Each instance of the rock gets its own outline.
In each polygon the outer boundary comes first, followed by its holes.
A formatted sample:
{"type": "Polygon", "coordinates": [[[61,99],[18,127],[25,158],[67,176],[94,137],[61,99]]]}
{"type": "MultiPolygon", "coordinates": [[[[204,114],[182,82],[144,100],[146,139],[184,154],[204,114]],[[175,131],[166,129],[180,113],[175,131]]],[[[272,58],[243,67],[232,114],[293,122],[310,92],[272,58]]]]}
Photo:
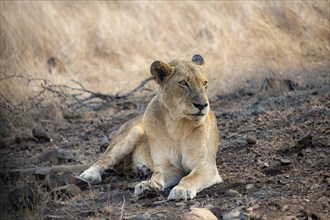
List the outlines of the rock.
{"type": "Polygon", "coordinates": [[[69,152],[65,150],[60,148],[61,149],[57,149],[57,152],[58,158],[66,161],[67,160],[72,159],[74,158],[73,154],[72,154],[69,152]]]}
{"type": "Polygon", "coordinates": [[[47,133],[44,129],[40,128],[34,128],[32,131],[33,137],[34,137],[39,140],[42,141],[48,141],[46,142],[50,141],[50,139],[47,133]]]}
{"type": "Polygon", "coordinates": [[[200,207],[200,203],[197,202],[195,203],[189,207],[190,209],[195,208],[199,208],[200,207]]]}
{"type": "Polygon", "coordinates": [[[294,216],[287,216],[282,219],[283,220],[298,220],[298,218],[294,216]]]}
{"type": "Polygon", "coordinates": [[[268,193],[264,190],[260,190],[255,192],[251,195],[253,198],[260,199],[266,197],[268,193]]]}
{"type": "Polygon", "coordinates": [[[205,208],[192,208],[190,212],[187,213],[180,219],[185,220],[206,220],[204,219],[211,220],[218,220],[218,218],[209,210],[205,208]]]}
{"type": "Polygon", "coordinates": [[[280,161],[282,165],[286,165],[286,166],[291,164],[293,162],[289,159],[281,158],[280,161]]]}
{"type": "Polygon", "coordinates": [[[252,136],[248,136],[246,139],[247,143],[251,145],[255,145],[257,143],[257,139],[256,138],[252,136]]]}
{"type": "Polygon", "coordinates": [[[246,214],[238,210],[232,210],[232,211],[228,213],[223,215],[221,219],[224,220],[247,220],[248,218],[246,214]]]}
{"type": "Polygon", "coordinates": [[[254,188],[254,185],[252,184],[247,184],[245,187],[245,189],[249,191],[250,190],[254,188]]]}
{"type": "Polygon", "coordinates": [[[34,171],[33,176],[34,174],[37,180],[41,180],[45,179],[45,178],[52,170],[52,168],[50,167],[40,167],[38,168],[34,171]]]}
{"type": "Polygon", "coordinates": [[[289,206],[288,205],[284,205],[282,208],[282,211],[285,212],[289,210],[289,206]]]}
{"type": "Polygon", "coordinates": [[[228,190],[223,194],[227,197],[234,197],[240,194],[239,193],[239,192],[235,190],[231,189],[228,190]]]}
{"type": "Polygon", "coordinates": [[[165,219],[166,215],[164,212],[160,212],[155,214],[158,220],[159,219],[165,219]]]}
{"type": "Polygon", "coordinates": [[[66,218],[64,216],[54,215],[47,215],[42,219],[49,220],[54,220],[58,219],[61,220],[66,218]]]}
{"type": "Polygon", "coordinates": [[[176,202],[175,205],[179,207],[181,206],[185,206],[187,205],[183,202],[176,202]]]}
{"type": "Polygon", "coordinates": [[[146,212],[140,216],[141,218],[139,219],[143,219],[148,220],[146,219],[151,219],[152,216],[151,215],[149,212],[146,212]]]}
{"type": "Polygon", "coordinates": [[[70,152],[66,151],[63,149],[55,149],[48,151],[42,154],[41,157],[40,161],[41,163],[46,162],[50,162],[52,165],[60,163],[64,163],[68,161],[69,159],[73,159],[75,157],[70,152]]]}

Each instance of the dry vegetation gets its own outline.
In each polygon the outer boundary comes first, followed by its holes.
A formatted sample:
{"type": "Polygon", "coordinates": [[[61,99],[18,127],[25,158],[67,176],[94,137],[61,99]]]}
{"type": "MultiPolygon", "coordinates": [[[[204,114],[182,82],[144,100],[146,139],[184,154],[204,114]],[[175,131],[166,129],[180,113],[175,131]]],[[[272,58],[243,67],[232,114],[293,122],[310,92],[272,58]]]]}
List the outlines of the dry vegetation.
{"type": "MultiPolygon", "coordinates": [[[[217,105],[219,96],[225,97],[238,91],[242,88],[253,87],[256,80],[267,78],[291,79],[295,82],[311,81],[321,68],[323,72],[324,85],[330,84],[329,72],[330,66],[330,1],[209,1],[160,1],[98,2],[30,1],[0,1],[0,141],[1,149],[8,147],[19,146],[17,139],[31,135],[32,128],[39,126],[48,128],[49,133],[60,140],[65,139],[65,133],[55,129],[69,129],[69,132],[87,132],[91,128],[82,124],[93,122],[107,135],[127,119],[143,111],[147,100],[134,100],[139,104],[125,103],[118,109],[109,109],[101,113],[71,107],[72,102],[78,102],[91,95],[110,94],[105,101],[116,99],[115,94],[125,94],[139,85],[141,81],[149,77],[149,66],[155,60],[170,61],[174,59],[188,59],[195,53],[203,55],[208,65],[209,92],[216,108],[222,109],[217,105]],[[97,116],[103,119],[95,122],[97,116]],[[79,93],[79,97],[75,96],[70,95],[79,93]],[[16,142],[11,144],[16,137],[16,142]]],[[[0,161],[0,169],[22,165],[22,161],[16,163],[13,159],[10,163],[0,161]]],[[[89,145],[99,148],[99,140],[92,142],[99,134],[93,130],[89,145]]],[[[317,103],[314,108],[322,108],[327,105],[325,96],[329,97],[328,86],[319,107],[317,103]]],[[[36,165],[35,156],[24,162],[24,166],[36,165]]],[[[44,209],[48,201],[43,200],[39,205],[44,209]]],[[[77,134],[73,139],[79,143],[81,137],[77,134]]],[[[156,85],[149,83],[147,87],[154,90],[156,85]]],[[[28,154],[41,154],[37,149],[28,154]]],[[[83,155],[85,150],[74,149],[83,155]]],[[[53,148],[55,144],[48,144],[46,148],[53,148]]],[[[229,97],[226,107],[231,108],[229,97]]],[[[91,159],[89,155],[84,158],[85,162],[91,159]]],[[[234,102],[240,102],[240,98],[235,97],[234,102]]],[[[39,211],[38,218],[43,217],[39,211]]],[[[117,207],[121,213],[121,207],[117,207]]]]}
{"type": "MultiPolygon", "coordinates": [[[[208,73],[211,80],[211,94],[226,92],[236,86],[237,82],[259,74],[282,74],[312,68],[318,65],[329,65],[329,1],[248,2],[244,1],[232,3],[220,2],[76,2],[47,2],[33,1],[23,2],[19,1],[11,2],[1,2],[1,75],[21,74],[26,76],[47,78],[56,82],[69,83],[70,78],[83,83],[90,90],[116,93],[129,90],[149,75],[149,65],[156,59],[168,61],[174,58],[186,59],[197,53],[204,55],[209,65],[208,73]],[[55,57],[63,64],[63,68],[59,67],[57,73],[48,73],[47,60],[51,57],[55,57]]],[[[15,79],[7,82],[1,82],[1,93],[12,99],[25,94],[26,88],[15,79]]]]}

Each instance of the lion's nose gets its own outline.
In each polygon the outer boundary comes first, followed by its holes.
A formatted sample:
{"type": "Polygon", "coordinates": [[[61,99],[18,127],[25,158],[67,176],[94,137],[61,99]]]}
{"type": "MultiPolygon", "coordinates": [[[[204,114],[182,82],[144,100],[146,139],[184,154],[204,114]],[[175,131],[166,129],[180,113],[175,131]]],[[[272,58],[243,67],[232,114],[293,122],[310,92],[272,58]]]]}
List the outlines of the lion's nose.
{"type": "Polygon", "coordinates": [[[198,103],[194,103],[193,101],[193,105],[201,111],[208,106],[208,103],[202,104],[198,103]]]}

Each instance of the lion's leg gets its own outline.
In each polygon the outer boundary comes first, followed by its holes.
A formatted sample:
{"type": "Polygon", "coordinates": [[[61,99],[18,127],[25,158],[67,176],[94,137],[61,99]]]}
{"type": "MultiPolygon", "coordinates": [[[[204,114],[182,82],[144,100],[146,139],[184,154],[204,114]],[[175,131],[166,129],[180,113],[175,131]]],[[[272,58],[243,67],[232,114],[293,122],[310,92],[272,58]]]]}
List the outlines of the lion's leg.
{"type": "Polygon", "coordinates": [[[185,200],[194,198],[198,192],[205,188],[212,186],[214,184],[218,183],[223,182],[221,178],[218,173],[216,165],[211,163],[202,163],[197,166],[192,170],[190,174],[184,177],[177,186],[172,189],[168,197],[168,200],[178,200],[182,199],[185,200]]]}
{"type": "Polygon", "coordinates": [[[171,165],[159,165],[154,167],[154,171],[150,180],[144,181],[136,185],[134,193],[135,196],[140,196],[144,191],[149,190],[163,191],[164,189],[172,186],[177,184],[184,175],[183,171],[171,165]]]}
{"type": "Polygon", "coordinates": [[[127,131],[115,138],[120,139],[114,146],[108,148],[106,152],[101,156],[101,158],[88,169],[79,176],[92,183],[98,183],[102,181],[101,176],[104,171],[118,164],[123,158],[134,150],[144,139],[144,128],[140,125],[135,125],[130,128],[128,132],[127,131]]]}

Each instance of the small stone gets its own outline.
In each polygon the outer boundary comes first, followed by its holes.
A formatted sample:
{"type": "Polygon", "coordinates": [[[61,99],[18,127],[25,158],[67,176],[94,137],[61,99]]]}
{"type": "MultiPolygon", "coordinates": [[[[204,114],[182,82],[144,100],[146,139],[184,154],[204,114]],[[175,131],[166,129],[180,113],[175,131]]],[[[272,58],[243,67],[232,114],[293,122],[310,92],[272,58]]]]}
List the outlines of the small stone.
{"type": "Polygon", "coordinates": [[[47,215],[43,218],[46,220],[51,220],[62,219],[66,218],[64,216],[52,215],[47,215]]]}
{"type": "Polygon", "coordinates": [[[255,137],[251,136],[247,136],[246,140],[248,144],[253,145],[255,145],[257,143],[257,139],[255,137]]]}
{"type": "Polygon", "coordinates": [[[36,180],[41,180],[45,179],[45,178],[52,170],[52,168],[50,167],[39,167],[38,169],[37,167],[33,174],[34,176],[35,174],[36,180]]]}
{"type": "Polygon", "coordinates": [[[160,219],[165,219],[166,215],[162,212],[158,213],[155,215],[160,219]]]}
{"type": "Polygon", "coordinates": [[[194,204],[189,207],[190,209],[195,208],[199,208],[200,206],[200,204],[198,203],[196,203],[194,204]]]}
{"type": "Polygon", "coordinates": [[[174,204],[179,207],[180,206],[185,206],[187,205],[183,202],[178,202],[174,204]]]}
{"type": "Polygon", "coordinates": [[[280,161],[282,165],[290,165],[292,162],[290,159],[282,158],[281,157],[280,161]]]}
{"type": "Polygon", "coordinates": [[[145,213],[141,215],[141,219],[147,219],[145,220],[150,219],[151,219],[152,216],[151,215],[149,212],[145,212],[145,213]]]}
{"type": "Polygon", "coordinates": [[[247,184],[245,187],[246,190],[250,190],[254,188],[254,185],[252,184],[247,184]]]}
{"type": "Polygon", "coordinates": [[[289,210],[289,206],[288,205],[284,205],[282,208],[282,211],[285,212],[289,210]]]}
{"type": "Polygon", "coordinates": [[[239,193],[239,192],[235,190],[231,189],[228,190],[223,194],[227,197],[234,197],[240,194],[239,193]]]}
{"type": "Polygon", "coordinates": [[[50,141],[50,139],[47,133],[44,129],[40,128],[34,128],[32,131],[33,137],[37,138],[39,140],[44,141],[48,141],[46,142],[50,141]]]}
{"type": "Polygon", "coordinates": [[[284,220],[298,220],[298,218],[294,216],[287,216],[282,219],[284,220]]]}
{"type": "Polygon", "coordinates": [[[238,210],[232,210],[232,211],[228,213],[223,215],[222,218],[222,220],[237,220],[246,219],[244,218],[240,218],[241,214],[242,213],[238,210]]]}
{"type": "Polygon", "coordinates": [[[52,168],[50,167],[40,167],[38,168],[37,168],[34,170],[34,174],[39,175],[45,175],[45,176],[51,172],[52,168]]]}
{"type": "Polygon", "coordinates": [[[57,149],[57,154],[59,159],[67,160],[72,159],[74,158],[73,154],[72,154],[69,152],[65,150],[60,148],[61,149],[57,149]]]}
{"type": "Polygon", "coordinates": [[[192,208],[190,212],[187,213],[179,219],[186,220],[202,220],[206,219],[211,220],[217,220],[218,218],[209,210],[205,208],[192,208]]]}

